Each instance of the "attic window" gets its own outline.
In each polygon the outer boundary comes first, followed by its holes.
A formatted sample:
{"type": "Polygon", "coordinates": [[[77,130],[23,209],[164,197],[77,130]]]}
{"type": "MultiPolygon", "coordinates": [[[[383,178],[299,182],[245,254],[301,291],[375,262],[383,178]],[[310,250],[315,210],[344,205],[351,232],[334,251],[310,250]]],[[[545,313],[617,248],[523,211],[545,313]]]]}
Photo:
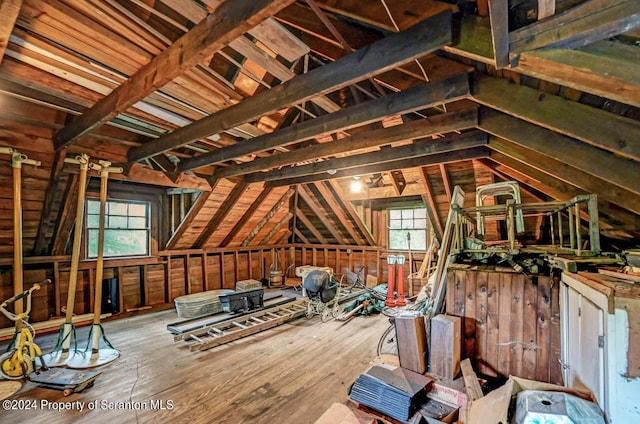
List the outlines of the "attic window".
{"type": "Polygon", "coordinates": [[[406,209],[388,209],[389,222],[388,223],[388,248],[394,250],[422,250],[426,250],[427,246],[427,234],[428,224],[426,208],[420,208],[406,209]]]}
{"type": "MultiPolygon", "coordinates": [[[[149,214],[150,206],[148,202],[144,202],[120,200],[108,200],[106,204],[104,246],[104,257],[133,256],[144,256],[149,255],[150,235],[150,224],[149,214]]],[[[86,248],[86,258],[96,258],[98,253],[98,241],[100,202],[95,199],[87,199],[86,248]]]]}

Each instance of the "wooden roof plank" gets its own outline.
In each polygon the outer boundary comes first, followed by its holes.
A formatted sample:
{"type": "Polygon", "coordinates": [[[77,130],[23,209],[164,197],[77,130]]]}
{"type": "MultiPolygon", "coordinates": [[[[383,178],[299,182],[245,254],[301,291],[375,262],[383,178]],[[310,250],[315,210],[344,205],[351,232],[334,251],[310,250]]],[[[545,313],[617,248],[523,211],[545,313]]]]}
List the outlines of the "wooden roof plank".
{"type": "Polygon", "coordinates": [[[289,188],[262,219],[243,241],[242,243],[242,247],[248,246],[251,242],[262,229],[273,217],[284,205],[291,197],[295,192],[293,188],[289,188]]]}
{"type": "Polygon", "coordinates": [[[343,245],[347,244],[345,239],[343,236],[328,219],[326,215],[325,216],[326,211],[317,203],[313,196],[308,190],[307,186],[301,184],[298,188],[298,192],[300,197],[309,207],[331,234],[338,243],[343,245]]]}
{"type": "Polygon", "coordinates": [[[274,19],[271,17],[247,32],[257,39],[271,50],[284,58],[289,62],[293,62],[306,54],[310,51],[309,47],[274,19]]]}
{"type": "Polygon", "coordinates": [[[429,181],[429,176],[426,167],[423,166],[419,168],[419,174],[425,193],[421,196],[425,205],[427,208],[427,212],[431,223],[433,227],[438,240],[442,240],[443,230],[443,226],[439,216],[439,212],[435,200],[433,190],[429,181]]]}
{"type": "Polygon", "coordinates": [[[298,222],[302,223],[321,244],[328,244],[328,242],[313,224],[310,220],[304,213],[301,209],[297,208],[295,212],[296,216],[298,222]]]}
{"type": "Polygon", "coordinates": [[[23,0],[5,0],[0,3],[0,62],[1,64],[7,46],[9,42],[9,38],[12,32],[22,6],[23,0]]]}
{"type": "Polygon", "coordinates": [[[360,232],[363,234],[368,245],[373,246],[377,244],[375,239],[371,233],[370,229],[366,226],[362,219],[355,210],[351,203],[346,201],[341,201],[344,197],[342,189],[335,179],[328,182],[342,204],[343,208],[345,212],[351,219],[356,225],[360,232]]]}
{"type": "Polygon", "coordinates": [[[195,243],[195,248],[204,248],[207,244],[213,234],[221,223],[223,222],[240,198],[245,192],[249,186],[249,185],[242,181],[235,185],[235,186],[209,221],[204,230],[200,235],[195,243]]]}
{"type": "Polygon", "coordinates": [[[245,32],[294,0],[243,0],[224,3],[213,13],[199,23],[195,27],[143,67],[127,81],[101,100],[70,124],[55,134],[54,141],[56,149],[61,149],[83,134],[111,119],[185,71],[220,49],[245,32]]]}
{"type": "Polygon", "coordinates": [[[241,143],[185,160],[179,164],[179,170],[184,172],[198,167],[217,163],[247,154],[259,152],[285,145],[310,139],[317,136],[335,131],[344,130],[376,121],[390,115],[410,112],[445,102],[457,100],[466,97],[469,92],[468,74],[462,73],[446,79],[435,81],[408,89],[403,92],[389,95],[310,120],[281,129],[276,132],[252,139],[250,143],[241,143]]]}
{"type": "Polygon", "coordinates": [[[375,43],[367,48],[358,51],[277,86],[269,90],[257,94],[235,105],[157,139],[146,143],[130,151],[129,160],[134,162],[189,143],[199,138],[222,131],[253,119],[343,87],[429,53],[451,42],[451,12],[444,12],[403,32],[394,34],[375,43]]]}
{"type": "Polygon", "coordinates": [[[339,203],[343,199],[336,199],[330,189],[327,187],[325,182],[317,182],[313,183],[316,189],[320,194],[325,202],[329,205],[334,215],[345,229],[356,244],[362,244],[363,237],[356,232],[346,215],[343,208],[339,203]]]}
{"type": "Polygon", "coordinates": [[[237,234],[239,230],[243,227],[265,200],[269,196],[274,189],[271,187],[264,187],[260,194],[252,203],[242,216],[235,224],[234,226],[220,244],[220,247],[226,247],[233,239],[237,234]]]}

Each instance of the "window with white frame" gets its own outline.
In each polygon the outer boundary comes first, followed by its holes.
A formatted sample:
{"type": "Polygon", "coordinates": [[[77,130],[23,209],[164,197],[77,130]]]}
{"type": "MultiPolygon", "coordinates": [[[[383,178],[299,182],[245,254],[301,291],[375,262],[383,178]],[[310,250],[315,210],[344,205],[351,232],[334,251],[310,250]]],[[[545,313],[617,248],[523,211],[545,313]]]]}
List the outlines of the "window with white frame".
{"type": "Polygon", "coordinates": [[[388,209],[388,249],[407,250],[427,250],[428,221],[426,208],[420,208],[388,209]]]}
{"type": "MultiPolygon", "coordinates": [[[[104,243],[104,257],[131,256],[144,256],[149,255],[150,243],[150,206],[148,202],[121,200],[108,200],[106,204],[104,243]]],[[[86,258],[97,258],[98,250],[98,240],[100,209],[100,202],[96,199],[87,199],[86,239],[86,258]]]]}

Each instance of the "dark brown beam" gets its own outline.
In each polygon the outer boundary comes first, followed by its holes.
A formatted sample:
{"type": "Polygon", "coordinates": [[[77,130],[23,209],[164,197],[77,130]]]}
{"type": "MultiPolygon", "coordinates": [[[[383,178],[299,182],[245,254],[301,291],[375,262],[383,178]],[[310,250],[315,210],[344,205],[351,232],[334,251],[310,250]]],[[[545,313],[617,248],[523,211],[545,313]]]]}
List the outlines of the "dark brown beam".
{"type": "Polygon", "coordinates": [[[268,182],[268,185],[275,187],[296,184],[303,184],[318,181],[322,181],[361,175],[365,175],[378,172],[383,172],[400,169],[444,163],[451,163],[474,159],[483,158],[488,157],[488,149],[484,146],[473,148],[417,157],[389,162],[380,163],[373,165],[369,165],[338,171],[333,176],[326,173],[314,174],[301,177],[278,180],[268,182]]]}
{"type": "MultiPolygon", "coordinates": [[[[398,93],[389,95],[354,106],[282,129],[276,132],[253,138],[250,143],[240,143],[182,161],[179,165],[179,170],[183,172],[195,168],[220,162],[249,154],[263,151],[314,138],[314,137],[371,123],[390,115],[401,114],[464,98],[469,94],[468,74],[464,73],[444,79],[417,86],[398,93]]],[[[262,161],[252,166],[250,162],[243,166],[243,173],[261,169],[262,161]]],[[[227,171],[220,169],[219,174],[227,173],[230,177],[238,167],[232,167],[227,171]]],[[[299,160],[295,157],[300,153],[290,153],[294,163],[299,160]]],[[[363,136],[351,140],[362,140],[363,136]]],[[[389,133],[397,130],[388,129],[389,133]]],[[[373,134],[379,135],[377,131],[373,134]]]]}
{"type": "Polygon", "coordinates": [[[213,233],[217,230],[219,225],[222,223],[229,213],[235,206],[238,201],[247,190],[248,186],[244,181],[237,183],[216,212],[212,217],[198,238],[195,244],[195,248],[203,248],[207,244],[213,233]]]}
{"type": "Polygon", "coordinates": [[[452,192],[450,183],[449,178],[447,173],[446,164],[439,164],[439,168],[444,187],[448,202],[450,203],[452,199],[452,192]]]}
{"type": "Polygon", "coordinates": [[[333,180],[328,182],[332,187],[338,198],[341,202],[343,206],[343,210],[349,215],[351,219],[356,225],[359,230],[365,237],[366,241],[370,246],[374,246],[377,244],[375,239],[361,218],[357,213],[350,202],[343,201],[344,195],[340,186],[335,180],[333,180]]]}
{"type": "Polygon", "coordinates": [[[403,192],[406,187],[406,181],[403,174],[402,175],[402,170],[394,170],[389,173],[391,182],[397,196],[401,196],[403,192]]]}
{"type": "Polygon", "coordinates": [[[258,117],[336,90],[358,81],[393,68],[401,64],[427,54],[451,42],[451,13],[447,11],[424,21],[405,31],[392,35],[356,52],[251,97],[235,105],[172,132],[162,137],[130,150],[129,161],[135,162],[184,145],[193,141],[238,125],[258,117]]]}
{"type": "Polygon", "coordinates": [[[301,209],[297,209],[295,213],[299,223],[300,221],[311,233],[321,244],[328,244],[327,240],[323,236],[303,212],[301,209]]]}
{"type": "Polygon", "coordinates": [[[165,250],[169,250],[174,249],[176,245],[185,233],[191,226],[193,222],[207,202],[217,186],[220,180],[213,180],[209,191],[202,191],[187,213],[175,231],[171,236],[165,247],[165,250]]]}
{"type": "Polygon", "coordinates": [[[301,184],[298,188],[298,192],[300,197],[308,206],[320,221],[331,234],[337,242],[338,244],[347,245],[346,241],[342,235],[334,226],[329,220],[326,215],[326,211],[313,199],[313,195],[307,191],[307,187],[301,184]]]}
{"type": "Polygon", "coordinates": [[[391,127],[366,131],[347,138],[328,143],[317,144],[262,158],[257,158],[253,161],[221,168],[213,174],[217,177],[226,177],[246,174],[255,171],[273,168],[319,158],[343,154],[355,150],[378,147],[395,142],[429,137],[438,134],[468,129],[477,126],[477,109],[473,108],[447,113],[426,118],[391,127]]]}
{"type": "Polygon", "coordinates": [[[509,42],[510,38],[508,28],[508,0],[491,0],[488,5],[490,21],[492,41],[494,54],[495,65],[497,69],[501,69],[509,65],[509,42]]]}
{"type": "Polygon", "coordinates": [[[247,222],[266,199],[271,193],[273,189],[270,187],[264,187],[262,191],[258,197],[257,197],[230,231],[223,241],[221,242],[220,247],[225,247],[231,242],[238,232],[247,222]]]}
{"type": "MultiPolygon", "coordinates": [[[[61,204],[56,217],[52,219],[53,208],[55,199],[61,188],[59,187],[62,174],[62,170],[64,166],[64,160],[66,156],[66,151],[56,152],[51,170],[48,187],[45,195],[44,208],[41,215],[37,238],[34,247],[34,256],[52,254],[49,250],[50,245],[46,244],[47,234],[50,232],[52,224],[55,228],[56,223],[60,221],[60,213],[63,208],[61,204]]],[[[1,4],[0,9],[2,9],[1,4]]]]}
{"type": "Polygon", "coordinates": [[[266,172],[260,172],[246,175],[247,181],[252,182],[276,180],[286,178],[293,178],[313,174],[333,172],[333,171],[379,164],[386,162],[391,162],[412,157],[416,158],[451,151],[481,146],[486,144],[486,135],[478,131],[472,131],[462,134],[456,134],[433,140],[423,140],[395,148],[384,148],[378,151],[332,159],[299,166],[266,172]]]}
{"type": "Polygon", "coordinates": [[[290,221],[293,216],[292,212],[288,212],[269,232],[261,241],[259,244],[263,246],[268,244],[271,240],[282,228],[285,225],[290,221]]]}
{"type": "Polygon", "coordinates": [[[580,140],[592,145],[635,160],[640,160],[640,125],[639,121],[635,120],[546,93],[538,90],[504,80],[491,77],[479,77],[473,84],[472,96],[473,100],[479,103],[529,122],[580,140]]]}
{"type": "Polygon", "coordinates": [[[293,188],[289,188],[270,210],[261,220],[245,239],[242,244],[242,248],[248,246],[249,244],[262,229],[273,217],[278,211],[290,198],[295,192],[293,188]]]}
{"type": "Polygon", "coordinates": [[[2,62],[6,48],[9,42],[9,38],[12,32],[22,6],[23,0],[4,0],[0,2],[0,64],[2,62]]]}
{"type": "Polygon", "coordinates": [[[640,195],[640,180],[638,176],[638,162],[620,157],[607,151],[601,150],[580,141],[495,111],[487,109],[482,109],[478,128],[497,137],[502,138],[559,161],[640,195]]]}
{"type": "Polygon", "coordinates": [[[572,49],[583,46],[618,35],[640,25],[640,3],[636,0],[589,0],[564,12],[511,32],[509,36],[509,49],[511,53],[515,53],[547,47],[560,47],[572,49]]]}
{"type": "Polygon", "coordinates": [[[55,134],[54,143],[56,149],[64,148],[77,138],[108,121],[174,79],[181,74],[225,46],[229,43],[283,8],[294,2],[294,0],[237,0],[224,3],[169,47],[150,61],[124,83],[99,101],[87,111],[55,134]]]}
{"type": "Polygon", "coordinates": [[[362,237],[357,233],[348,219],[344,211],[344,209],[339,203],[341,199],[336,199],[329,188],[325,184],[325,182],[318,182],[313,184],[322,198],[328,204],[334,215],[349,234],[356,244],[361,244],[362,237]]]}
{"type": "Polygon", "coordinates": [[[423,166],[419,168],[419,173],[425,192],[421,197],[427,209],[428,214],[435,233],[438,240],[442,241],[443,229],[442,223],[439,217],[439,213],[431,185],[426,167],[423,166]]]}
{"type": "Polygon", "coordinates": [[[625,189],[614,185],[600,178],[594,176],[578,168],[566,164],[558,160],[511,142],[497,138],[491,138],[489,145],[491,149],[524,163],[529,166],[570,184],[580,188],[586,192],[596,194],[600,197],[626,209],[640,215],[640,196],[625,189]]]}

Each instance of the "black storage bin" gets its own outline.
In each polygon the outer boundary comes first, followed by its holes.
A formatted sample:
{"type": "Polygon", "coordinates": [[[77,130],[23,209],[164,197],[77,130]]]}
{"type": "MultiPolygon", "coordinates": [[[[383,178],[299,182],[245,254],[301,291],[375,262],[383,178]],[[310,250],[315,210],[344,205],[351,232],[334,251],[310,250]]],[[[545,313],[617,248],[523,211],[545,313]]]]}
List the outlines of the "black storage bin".
{"type": "Polygon", "coordinates": [[[106,279],[103,279],[102,292],[102,296],[101,309],[102,313],[115,313],[119,312],[118,295],[118,278],[110,278],[106,279]]]}
{"type": "Polygon", "coordinates": [[[226,295],[220,295],[219,299],[221,303],[223,311],[228,312],[246,311],[263,307],[264,289],[260,287],[260,289],[238,292],[226,295]]]}

